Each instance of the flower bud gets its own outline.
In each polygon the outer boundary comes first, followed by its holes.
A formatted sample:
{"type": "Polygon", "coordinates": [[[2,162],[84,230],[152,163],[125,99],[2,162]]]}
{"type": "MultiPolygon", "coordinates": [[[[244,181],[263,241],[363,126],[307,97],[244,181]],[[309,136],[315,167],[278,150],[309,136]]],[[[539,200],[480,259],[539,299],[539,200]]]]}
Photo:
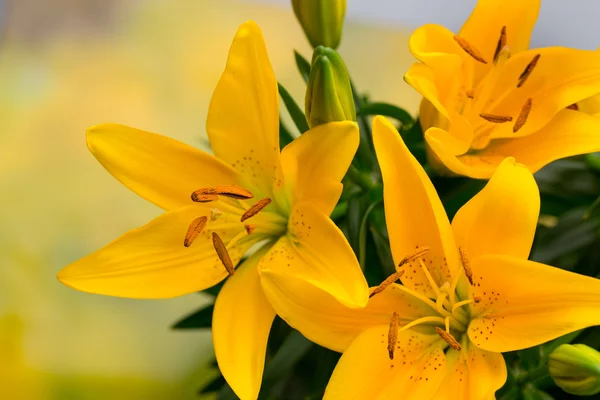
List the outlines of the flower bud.
{"type": "Polygon", "coordinates": [[[304,31],[311,45],[315,48],[320,45],[336,49],[340,43],[346,7],[346,0],[292,0],[294,12],[304,31]]]}
{"type": "Polygon", "coordinates": [[[311,128],[328,122],[349,120],[356,121],[356,113],[350,80],[343,60],[335,50],[319,46],[314,51],[311,69],[305,100],[306,117],[311,128]]]}
{"type": "Polygon", "coordinates": [[[548,364],[549,371],[556,384],[566,392],[575,395],[585,396],[600,393],[600,353],[592,348],[582,344],[564,344],[560,346],[549,355],[548,364]]]}

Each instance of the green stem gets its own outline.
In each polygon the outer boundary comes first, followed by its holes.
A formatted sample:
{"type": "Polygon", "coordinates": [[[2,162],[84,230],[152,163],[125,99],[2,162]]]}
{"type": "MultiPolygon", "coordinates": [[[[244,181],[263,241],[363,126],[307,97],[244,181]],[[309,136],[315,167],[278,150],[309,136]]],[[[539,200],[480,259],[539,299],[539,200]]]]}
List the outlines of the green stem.
{"type": "Polygon", "coordinates": [[[374,183],[368,176],[361,172],[352,164],[347,171],[347,176],[356,184],[366,191],[368,191],[374,187],[374,183]]]}

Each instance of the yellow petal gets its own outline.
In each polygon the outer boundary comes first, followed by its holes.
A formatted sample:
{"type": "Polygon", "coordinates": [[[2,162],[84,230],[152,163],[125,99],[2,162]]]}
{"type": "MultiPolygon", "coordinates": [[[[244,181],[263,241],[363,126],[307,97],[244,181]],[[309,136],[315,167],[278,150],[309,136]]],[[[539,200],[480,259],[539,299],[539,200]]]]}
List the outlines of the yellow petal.
{"type": "Polygon", "coordinates": [[[600,118],[581,112],[566,109],[562,111],[546,126],[541,130],[531,135],[521,138],[492,141],[491,145],[480,154],[481,163],[487,163],[492,160],[509,156],[514,157],[516,161],[527,166],[530,171],[534,173],[546,165],[555,160],[570,156],[600,151],[600,118]]]}
{"type": "Polygon", "coordinates": [[[401,326],[419,318],[432,315],[435,311],[425,303],[392,285],[382,292],[369,299],[367,306],[363,308],[350,308],[343,305],[327,292],[304,281],[284,272],[262,271],[261,278],[264,290],[273,307],[286,322],[312,341],[322,346],[342,353],[360,333],[373,326],[389,324],[394,311],[399,315],[399,322],[401,326]]]}
{"type": "Polygon", "coordinates": [[[472,307],[473,318],[468,330],[469,337],[474,344],[483,349],[495,352],[513,351],[537,345],[582,328],[600,324],[600,280],[566,271],[538,263],[507,256],[481,256],[474,260],[471,265],[475,276],[475,284],[472,288],[472,296],[481,296],[481,301],[472,307]]]}
{"type": "Polygon", "coordinates": [[[464,341],[463,351],[450,350],[446,353],[447,361],[447,373],[433,400],[452,400],[456,399],[467,400],[494,400],[496,391],[503,386],[507,378],[506,365],[503,356],[499,353],[494,353],[479,349],[468,341],[464,341]]]}
{"type": "Polygon", "coordinates": [[[207,131],[212,148],[216,156],[239,171],[250,185],[262,190],[265,195],[269,195],[274,180],[280,182],[279,169],[279,120],[277,83],[270,63],[262,34],[256,23],[249,21],[240,26],[231,46],[226,67],[212,97],[207,118],[207,131]]]}
{"type": "Polygon", "coordinates": [[[425,138],[428,146],[429,158],[434,161],[434,165],[439,164],[440,168],[443,167],[457,175],[461,175],[477,179],[489,179],[495,171],[500,162],[504,160],[505,156],[495,155],[483,158],[481,155],[460,155],[452,152],[450,147],[446,145],[449,133],[439,128],[430,128],[425,134],[425,138]]]}
{"type": "Polygon", "coordinates": [[[528,49],[531,35],[533,29],[539,13],[541,0],[506,1],[500,0],[478,0],[476,7],[458,34],[480,51],[488,61],[492,63],[502,27],[506,26],[506,43],[514,54],[528,49]]]}
{"type": "MultiPolygon", "coordinates": [[[[309,284],[326,291],[343,304],[349,307],[364,307],[367,303],[369,293],[367,284],[354,253],[343,234],[331,220],[311,203],[304,202],[296,205],[292,211],[288,225],[288,234],[280,238],[265,257],[261,260],[260,267],[261,271],[270,271],[282,274],[286,274],[305,281],[309,284]]],[[[276,298],[270,297],[270,302],[277,302],[276,298]]],[[[287,296],[287,292],[280,295],[287,296]]]]}
{"type": "MultiPolygon", "coordinates": [[[[62,283],[81,291],[114,296],[134,298],[169,298],[205,289],[214,285],[227,276],[227,271],[217,256],[212,243],[212,231],[217,229],[225,244],[244,228],[238,230],[224,229],[220,225],[239,223],[239,216],[225,213],[215,224],[210,222],[189,248],[184,246],[184,240],[190,224],[196,218],[210,215],[210,208],[197,205],[192,205],[165,213],[144,226],[130,231],[103,248],[71,264],[58,273],[58,278],[62,283]]],[[[234,266],[238,261],[252,243],[252,235],[239,241],[237,245],[228,249],[234,266]]]]}
{"type": "Polygon", "coordinates": [[[599,94],[583,100],[578,103],[579,110],[586,113],[599,117],[600,117],[600,94],[599,94]]]}
{"type": "Polygon", "coordinates": [[[256,399],[260,389],[264,367],[267,343],[272,322],[275,317],[275,313],[265,297],[261,286],[257,266],[261,257],[265,254],[265,250],[259,250],[240,265],[237,269],[235,274],[227,280],[220,292],[215,303],[214,314],[212,328],[213,332],[212,336],[216,357],[221,373],[238,397],[242,399],[256,399]]]}
{"type": "Polygon", "coordinates": [[[463,247],[469,257],[473,258],[485,254],[502,254],[527,259],[529,255],[535,232],[540,206],[539,190],[532,174],[522,164],[518,164],[511,158],[507,158],[500,165],[485,187],[459,210],[453,219],[452,224],[457,244],[463,247]]]}
{"type": "Polygon", "coordinates": [[[208,154],[182,143],[167,137],[116,124],[102,124],[87,129],[87,144],[91,152],[106,169],[119,181],[142,197],[164,209],[169,210],[191,204],[190,196],[193,191],[201,187],[209,187],[219,185],[232,185],[237,183],[238,179],[237,173],[227,165],[208,154]]]}
{"type": "Polygon", "coordinates": [[[287,186],[289,178],[294,180],[292,197],[292,205],[301,201],[310,201],[325,214],[329,215],[335,206],[341,194],[342,187],[341,182],[358,147],[359,139],[358,127],[355,122],[345,121],[343,122],[334,122],[320,125],[306,132],[284,148],[281,155],[281,162],[284,169],[286,184],[287,186]],[[294,166],[290,175],[285,169],[290,163],[294,166]]]}
{"type": "MultiPolygon", "coordinates": [[[[373,124],[373,136],[376,153],[382,173],[384,186],[384,200],[386,220],[393,257],[396,263],[414,252],[416,248],[426,246],[431,249],[423,258],[431,274],[439,286],[451,277],[452,272],[458,268],[458,255],[451,227],[444,209],[433,185],[421,166],[412,155],[391,123],[382,117],[375,117],[373,124]]],[[[403,283],[412,289],[433,296],[433,291],[428,282],[426,275],[416,261],[406,265],[411,270],[403,279],[403,283]]]]}
{"type": "Polygon", "coordinates": [[[410,331],[400,332],[398,335],[394,359],[390,360],[388,352],[388,325],[370,328],[355,339],[339,360],[325,392],[324,400],[405,399],[429,399],[437,390],[444,376],[446,361],[438,336],[423,335],[410,331]]]}
{"type": "Polygon", "coordinates": [[[495,86],[490,95],[496,105],[491,105],[481,111],[499,115],[510,115],[516,120],[528,99],[532,99],[532,106],[524,125],[515,133],[513,124],[497,124],[491,133],[491,138],[510,138],[526,136],[536,132],[545,127],[555,115],[572,104],[576,103],[600,92],[600,52],[557,47],[532,50],[518,54],[507,61],[499,75],[495,86]],[[517,88],[520,76],[536,55],[540,55],[539,60],[522,86],[517,88]]]}

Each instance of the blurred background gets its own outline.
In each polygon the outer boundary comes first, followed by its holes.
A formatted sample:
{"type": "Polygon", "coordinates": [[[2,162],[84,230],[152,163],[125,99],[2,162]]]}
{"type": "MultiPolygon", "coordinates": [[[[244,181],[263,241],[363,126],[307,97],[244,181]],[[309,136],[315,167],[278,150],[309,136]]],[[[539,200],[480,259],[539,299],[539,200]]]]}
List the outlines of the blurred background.
{"type": "MultiPolygon", "coordinates": [[[[54,275],[65,265],[97,249],[128,230],[143,224],[161,211],[127,190],[109,175],[86,150],[84,132],[87,127],[102,122],[116,122],[160,133],[199,147],[205,146],[204,122],[211,93],[223,69],[230,42],[238,25],[248,19],[256,20],[263,29],[277,78],[302,103],[304,84],[294,65],[293,48],[309,59],[311,50],[293,16],[289,0],[178,0],[0,0],[0,222],[0,399],[153,399],[194,398],[201,383],[212,378],[210,331],[172,332],[168,326],[208,300],[198,294],[171,300],[149,301],[118,299],[79,293],[59,284],[54,275]]],[[[371,0],[348,0],[348,19],[340,50],[357,85],[375,100],[391,102],[415,112],[419,98],[401,79],[412,60],[407,49],[407,38],[414,26],[433,21],[457,30],[475,4],[476,0],[371,0]]],[[[577,7],[559,0],[545,0],[534,38],[535,46],[556,44],[595,49],[600,43],[596,22],[600,4],[595,0],[578,0],[577,7]]]]}

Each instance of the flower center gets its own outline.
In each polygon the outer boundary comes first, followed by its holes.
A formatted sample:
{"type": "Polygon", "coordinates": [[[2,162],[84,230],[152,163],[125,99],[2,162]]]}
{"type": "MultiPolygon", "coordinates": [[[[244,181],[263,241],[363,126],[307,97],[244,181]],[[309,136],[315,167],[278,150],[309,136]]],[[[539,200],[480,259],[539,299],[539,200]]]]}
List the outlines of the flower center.
{"type": "Polygon", "coordinates": [[[465,278],[469,285],[473,285],[473,275],[467,255],[463,248],[459,248],[461,263],[463,268],[450,280],[446,280],[440,287],[435,281],[423,260],[423,256],[430,250],[426,247],[420,247],[413,253],[401,260],[397,267],[397,271],[372,290],[370,298],[382,292],[405,274],[401,267],[409,262],[417,261],[428,280],[435,295],[431,297],[410,289],[403,285],[396,285],[395,287],[415,297],[431,307],[431,314],[412,321],[400,327],[397,314],[394,312],[390,320],[390,330],[388,336],[388,350],[390,359],[393,359],[393,354],[396,344],[398,333],[421,324],[434,329],[437,334],[446,342],[448,346],[456,350],[461,350],[460,341],[467,330],[471,317],[469,309],[464,307],[482,300],[477,297],[462,299],[460,292],[457,288],[461,279],[465,278]]]}
{"type": "MultiPolygon", "coordinates": [[[[511,90],[507,90],[497,98],[492,98],[491,93],[500,75],[499,71],[511,56],[511,52],[507,44],[507,31],[505,25],[501,30],[494,54],[493,65],[482,78],[472,82],[470,87],[466,87],[459,93],[456,108],[458,112],[468,118],[473,127],[474,137],[470,147],[472,151],[483,150],[493,138],[492,132],[497,124],[513,123],[512,132],[517,133],[526,124],[533,105],[533,98],[528,98],[518,113],[511,115],[498,114],[493,110],[510,95],[511,90]]],[[[515,82],[515,89],[519,89],[526,83],[538,64],[541,54],[536,54],[524,69],[515,82]]],[[[468,55],[481,64],[489,64],[477,49],[460,36],[454,36],[455,40],[468,55]]]]}
{"type": "Polygon", "coordinates": [[[198,236],[206,229],[211,229],[212,243],[216,254],[230,276],[234,274],[234,265],[230,256],[229,251],[235,246],[246,240],[248,236],[253,235],[253,242],[280,236],[285,233],[287,226],[287,218],[266,209],[273,201],[267,197],[251,204],[247,202],[255,197],[249,190],[235,186],[218,186],[198,189],[191,194],[192,201],[199,203],[215,203],[216,207],[210,208],[210,216],[201,216],[193,220],[189,226],[184,239],[184,247],[190,247],[198,236]],[[226,244],[217,231],[224,231],[233,232],[233,236],[226,244]],[[221,218],[225,215],[239,217],[239,222],[232,221],[231,218],[221,218]],[[245,221],[252,219],[251,224],[245,221]]]}

